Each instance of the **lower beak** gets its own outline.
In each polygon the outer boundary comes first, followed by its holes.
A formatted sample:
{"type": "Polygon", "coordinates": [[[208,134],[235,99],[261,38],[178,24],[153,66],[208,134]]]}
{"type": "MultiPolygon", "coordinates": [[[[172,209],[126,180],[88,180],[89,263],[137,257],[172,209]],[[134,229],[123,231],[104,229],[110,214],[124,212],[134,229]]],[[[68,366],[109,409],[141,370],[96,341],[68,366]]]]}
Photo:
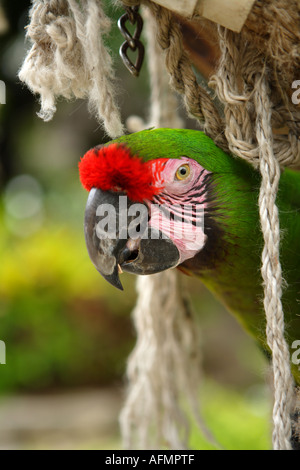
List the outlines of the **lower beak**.
{"type": "Polygon", "coordinates": [[[151,229],[148,224],[148,209],[146,205],[134,203],[128,199],[126,195],[110,191],[106,192],[93,188],[90,192],[86,206],[84,227],[86,244],[90,258],[98,271],[108,282],[119,289],[123,290],[119,275],[123,271],[143,275],[157,273],[178,265],[179,260],[179,251],[170,239],[165,236],[158,230],[151,229]]]}

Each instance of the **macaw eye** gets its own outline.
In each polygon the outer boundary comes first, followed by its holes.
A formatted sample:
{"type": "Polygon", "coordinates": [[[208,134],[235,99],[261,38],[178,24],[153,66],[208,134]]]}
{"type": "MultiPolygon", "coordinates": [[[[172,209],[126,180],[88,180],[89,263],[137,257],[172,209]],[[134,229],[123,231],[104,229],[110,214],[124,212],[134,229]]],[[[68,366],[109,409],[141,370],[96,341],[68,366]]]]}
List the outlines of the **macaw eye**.
{"type": "Polygon", "coordinates": [[[183,180],[187,178],[189,176],[190,172],[190,168],[188,164],[185,164],[181,166],[177,169],[175,176],[177,180],[183,180]]]}

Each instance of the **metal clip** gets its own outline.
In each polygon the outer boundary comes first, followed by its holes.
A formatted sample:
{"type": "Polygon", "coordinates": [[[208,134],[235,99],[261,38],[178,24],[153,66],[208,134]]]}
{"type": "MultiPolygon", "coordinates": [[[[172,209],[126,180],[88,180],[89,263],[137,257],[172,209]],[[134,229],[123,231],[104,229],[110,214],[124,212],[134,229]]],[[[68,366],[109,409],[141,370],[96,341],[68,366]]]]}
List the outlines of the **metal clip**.
{"type": "Polygon", "coordinates": [[[143,28],[143,22],[142,18],[138,12],[139,6],[132,7],[126,7],[126,13],[119,18],[118,23],[118,27],[121,33],[125,37],[125,42],[121,46],[119,52],[124,64],[134,77],[135,75],[137,78],[141,69],[144,57],[144,46],[140,40],[140,36],[143,28]],[[129,47],[133,52],[137,52],[137,57],[135,63],[130,60],[127,53],[129,47]],[[136,25],[136,28],[132,36],[125,24],[128,20],[132,25],[136,25]]]}

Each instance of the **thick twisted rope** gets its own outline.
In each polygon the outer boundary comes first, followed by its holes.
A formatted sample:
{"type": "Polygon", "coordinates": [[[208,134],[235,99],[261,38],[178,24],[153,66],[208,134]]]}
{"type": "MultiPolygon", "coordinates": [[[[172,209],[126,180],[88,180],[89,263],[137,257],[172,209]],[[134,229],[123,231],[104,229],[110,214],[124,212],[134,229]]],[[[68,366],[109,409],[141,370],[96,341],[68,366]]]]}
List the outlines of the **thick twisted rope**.
{"type": "MultiPolygon", "coordinates": [[[[222,55],[217,73],[211,79],[208,85],[217,90],[219,99],[224,103],[225,123],[225,133],[229,148],[233,154],[250,162],[254,167],[259,168],[260,152],[256,136],[255,122],[256,110],[253,102],[256,74],[264,67],[265,61],[263,53],[259,51],[241,35],[219,27],[220,46],[222,55]]],[[[291,116],[292,109],[290,97],[282,95],[281,91],[272,89],[272,92],[279,101],[276,107],[272,106],[270,110],[271,120],[270,127],[279,128],[289,124],[290,130],[287,135],[273,135],[273,151],[277,161],[283,166],[289,166],[298,165],[300,158],[300,142],[297,134],[292,130],[293,124],[297,119],[298,112],[296,108],[291,116]],[[284,105],[288,102],[288,108],[284,105]]]]}

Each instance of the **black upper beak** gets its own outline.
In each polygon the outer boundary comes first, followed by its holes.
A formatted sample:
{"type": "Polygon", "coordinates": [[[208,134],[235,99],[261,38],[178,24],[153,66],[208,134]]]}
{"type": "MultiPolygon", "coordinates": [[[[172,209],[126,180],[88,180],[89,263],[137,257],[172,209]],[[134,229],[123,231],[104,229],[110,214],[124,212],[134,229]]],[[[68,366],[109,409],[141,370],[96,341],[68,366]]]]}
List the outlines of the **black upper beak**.
{"type": "Polygon", "coordinates": [[[129,200],[126,195],[110,191],[106,192],[93,188],[90,192],[86,206],[84,227],[86,243],[89,255],[96,268],[105,279],[114,286],[123,290],[119,277],[120,272],[125,271],[137,274],[151,274],[163,271],[177,265],[179,260],[179,251],[172,241],[157,230],[150,229],[148,225],[148,207],[144,204],[136,204],[129,200]]]}

